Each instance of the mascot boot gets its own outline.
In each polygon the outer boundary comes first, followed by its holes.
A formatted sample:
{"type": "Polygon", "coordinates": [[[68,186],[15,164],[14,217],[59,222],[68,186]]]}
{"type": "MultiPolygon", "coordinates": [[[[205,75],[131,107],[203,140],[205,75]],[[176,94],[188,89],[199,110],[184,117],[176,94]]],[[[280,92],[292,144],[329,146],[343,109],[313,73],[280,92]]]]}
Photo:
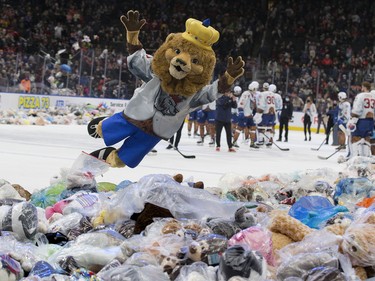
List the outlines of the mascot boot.
{"type": "MultiPolygon", "coordinates": [[[[117,151],[114,147],[106,147],[95,151],[89,154],[109,164],[111,165],[109,166],[116,168],[121,168],[126,166],[118,156],[117,151]]],[[[89,135],[95,138],[102,138],[102,121],[108,117],[105,116],[103,117],[99,117],[94,119],[90,122],[89,123],[87,128],[88,130],[89,135]]]]}

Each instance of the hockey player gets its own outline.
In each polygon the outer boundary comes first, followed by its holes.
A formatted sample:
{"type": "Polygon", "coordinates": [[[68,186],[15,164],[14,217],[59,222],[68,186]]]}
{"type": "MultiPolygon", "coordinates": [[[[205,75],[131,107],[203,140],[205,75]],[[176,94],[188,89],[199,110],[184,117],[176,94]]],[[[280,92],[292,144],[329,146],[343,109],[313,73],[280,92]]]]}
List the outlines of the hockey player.
{"type": "Polygon", "coordinates": [[[245,140],[250,139],[250,148],[256,149],[260,148],[255,144],[256,136],[256,126],[253,119],[253,113],[256,107],[256,92],[259,86],[259,82],[254,81],[249,84],[248,88],[249,90],[244,92],[241,97],[238,103],[238,125],[237,129],[234,134],[233,139],[235,147],[238,147],[237,141],[239,136],[242,131],[245,135],[245,140]]]}
{"type": "Polygon", "coordinates": [[[203,105],[201,110],[199,111],[198,112],[198,117],[197,121],[199,125],[199,128],[201,140],[197,141],[197,145],[203,145],[204,143],[205,131],[205,126],[207,129],[207,131],[211,139],[209,143],[209,146],[214,146],[215,144],[215,117],[216,101],[211,102],[211,103],[203,105]]]}
{"type": "MultiPolygon", "coordinates": [[[[269,87],[269,92],[270,90],[273,94],[274,92],[275,102],[275,106],[276,115],[275,125],[277,121],[278,123],[280,119],[280,117],[281,111],[283,107],[283,101],[281,95],[277,93],[277,88],[275,84],[270,84],[269,87]]],[[[273,132],[275,132],[275,128],[273,126],[273,132]]]]}
{"type": "MultiPolygon", "coordinates": [[[[342,125],[346,128],[346,126],[350,118],[351,110],[351,105],[347,100],[347,94],[344,92],[339,92],[338,95],[339,104],[338,105],[338,119],[337,121],[339,126],[342,125]]],[[[346,138],[345,134],[342,130],[338,130],[338,141],[339,147],[338,145],[337,149],[345,149],[346,147],[345,142],[346,144],[346,138]]]]}
{"type": "Polygon", "coordinates": [[[275,97],[273,92],[269,91],[269,85],[267,82],[263,84],[263,91],[259,95],[257,102],[257,112],[254,116],[254,121],[258,129],[259,137],[264,136],[263,141],[267,146],[271,146],[273,142],[273,128],[275,124],[276,115],[275,102],[275,97]]]}
{"type": "MultiPolygon", "coordinates": [[[[231,111],[231,119],[232,127],[231,125],[232,136],[234,136],[236,129],[237,131],[238,123],[238,106],[239,100],[241,96],[242,92],[242,88],[239,86],[235,86],[233,90],[233,95],[235,96],[235,100],[237,105],[236,108],[232,108],[231,111]]],[[[238,148],[238,145],[234,146],[238,148]]]]}
{"type": "Polygon", "coordinates": [[[347,124],[347,128],[351,134],[351,139],[348,144],[349,146],[349,152],[345,159],[340,158],[339,161],[340,162],[347,160],[355,156],[362,156],[371,157],[371,148],[370,139],[373,134],[374,125],[375,103],[375,98],[374,94],[370,92],[371,86],[369,82],[363,82],[361,90],[362,92],[358,93],[354,101],[351,113],[351,117],[347,124]]]}
{"type": "Polygon", "coordinates": [[[193,128],[193,137],[197,136],[198,134],[197,114],[199,110],[197,109],[189,113],[188,120],[188,136],[191,137],[191,132],[193,128]]]}

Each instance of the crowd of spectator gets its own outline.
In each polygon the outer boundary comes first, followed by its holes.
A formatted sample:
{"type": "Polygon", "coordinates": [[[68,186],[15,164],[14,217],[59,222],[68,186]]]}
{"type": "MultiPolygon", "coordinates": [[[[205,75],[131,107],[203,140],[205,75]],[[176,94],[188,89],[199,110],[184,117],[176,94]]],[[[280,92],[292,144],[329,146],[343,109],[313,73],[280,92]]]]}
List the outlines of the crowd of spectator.
{"type": "Polygon", "coordinates": [[[245,75],[237,82],[245,90],[252,79],[275,83],[283,95],[290,94],[303,104],[307,96],[335,99],[338,91],[346,91],[352,99],[363,80],[374,81],[375,67],[374,46],[375,2],[368,0],[357,0],[305,1],[301,0],[269,1],[246,0],[232,1],[188,1],[178,0],[134,1],[96,0],[86,1],[16,0],[8,1],[0,0],[1,7],[0,22],[0,91],[29,91],[35,93],[59,93],[68,88],[70,94],[84,96],[118,98],[130,98],[137,82],[127,69],[126,58],[125,31],[118,18],[130,9],[137,9],[148,22],[139,36],[148,53],[152,54],[170,32],[183,32],[185,20],[189,17],[200,19],[210,18],[212,24],[221,34],[219,42],[214,48],[217,55],[216,77],[225,70],[227,55],[241,55],[245,61],[245,75]],[[31,81],[30,87],[19,87],[25,77],[31,81]],[[60,65],[70,65],[71,71],[63,71],[60,65]]]}

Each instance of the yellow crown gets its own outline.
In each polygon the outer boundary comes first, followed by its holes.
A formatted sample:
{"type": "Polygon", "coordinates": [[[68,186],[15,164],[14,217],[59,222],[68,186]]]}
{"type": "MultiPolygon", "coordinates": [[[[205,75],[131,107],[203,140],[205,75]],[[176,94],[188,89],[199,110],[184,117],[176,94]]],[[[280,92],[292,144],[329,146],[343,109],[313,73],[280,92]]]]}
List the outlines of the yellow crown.
{"type": "Polygon", "coordinates": [[[206,20],[202,23],[201,21],[191,18],[186,21],[186,31],[182,33],[183,38],[195,44],[204,49],[212,50],[212,45],[218,41],[220,35],[218,31],[209,25],[209,20],[206,20]]]}

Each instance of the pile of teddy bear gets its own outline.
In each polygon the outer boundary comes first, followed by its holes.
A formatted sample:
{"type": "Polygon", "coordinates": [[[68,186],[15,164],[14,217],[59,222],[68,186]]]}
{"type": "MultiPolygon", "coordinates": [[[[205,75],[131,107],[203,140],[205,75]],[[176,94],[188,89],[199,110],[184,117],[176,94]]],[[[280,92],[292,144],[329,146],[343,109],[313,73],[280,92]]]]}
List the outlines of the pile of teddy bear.
{"type": "Polygon", "coordinates": [[[159,174],[147,175],[134,182],[125,180],[118,184],[96,181],[96,177],[109,167],[105,163],[83,153],[71,168],[62,170],[60,177],[51,179],[51,185],[31,194],[23,187],[0,180],[0,262],[0,281],[19,280],[178,280],[332,280],[366,280],[375,276],[375,219],[372,163],[365,159],[353,158],[343,172],[335,173],[326,169],[295,173],[254,177],[223,179],[225,186],[205,187],[203,182],[187,182],[182,175],[167,175],[159,174]],[[285,200],[289,196],[294,200],[285,200]]]}
{"type": "Polygon", "coordinates": [[[0,124],[15,125],[36,125],[40,126],[49,125],[72,125],[70,124],[87,125],[91,121],[93,117],[104,115],[109,115],[113,114],[113,109],[107,107],[103,107],[102,104],[96,105],[87,104],[85,105],[68,105],[62,108],[55,107],[51,107],[47,109],[16,110],[12,109],[0,110],[0,124]]]}

